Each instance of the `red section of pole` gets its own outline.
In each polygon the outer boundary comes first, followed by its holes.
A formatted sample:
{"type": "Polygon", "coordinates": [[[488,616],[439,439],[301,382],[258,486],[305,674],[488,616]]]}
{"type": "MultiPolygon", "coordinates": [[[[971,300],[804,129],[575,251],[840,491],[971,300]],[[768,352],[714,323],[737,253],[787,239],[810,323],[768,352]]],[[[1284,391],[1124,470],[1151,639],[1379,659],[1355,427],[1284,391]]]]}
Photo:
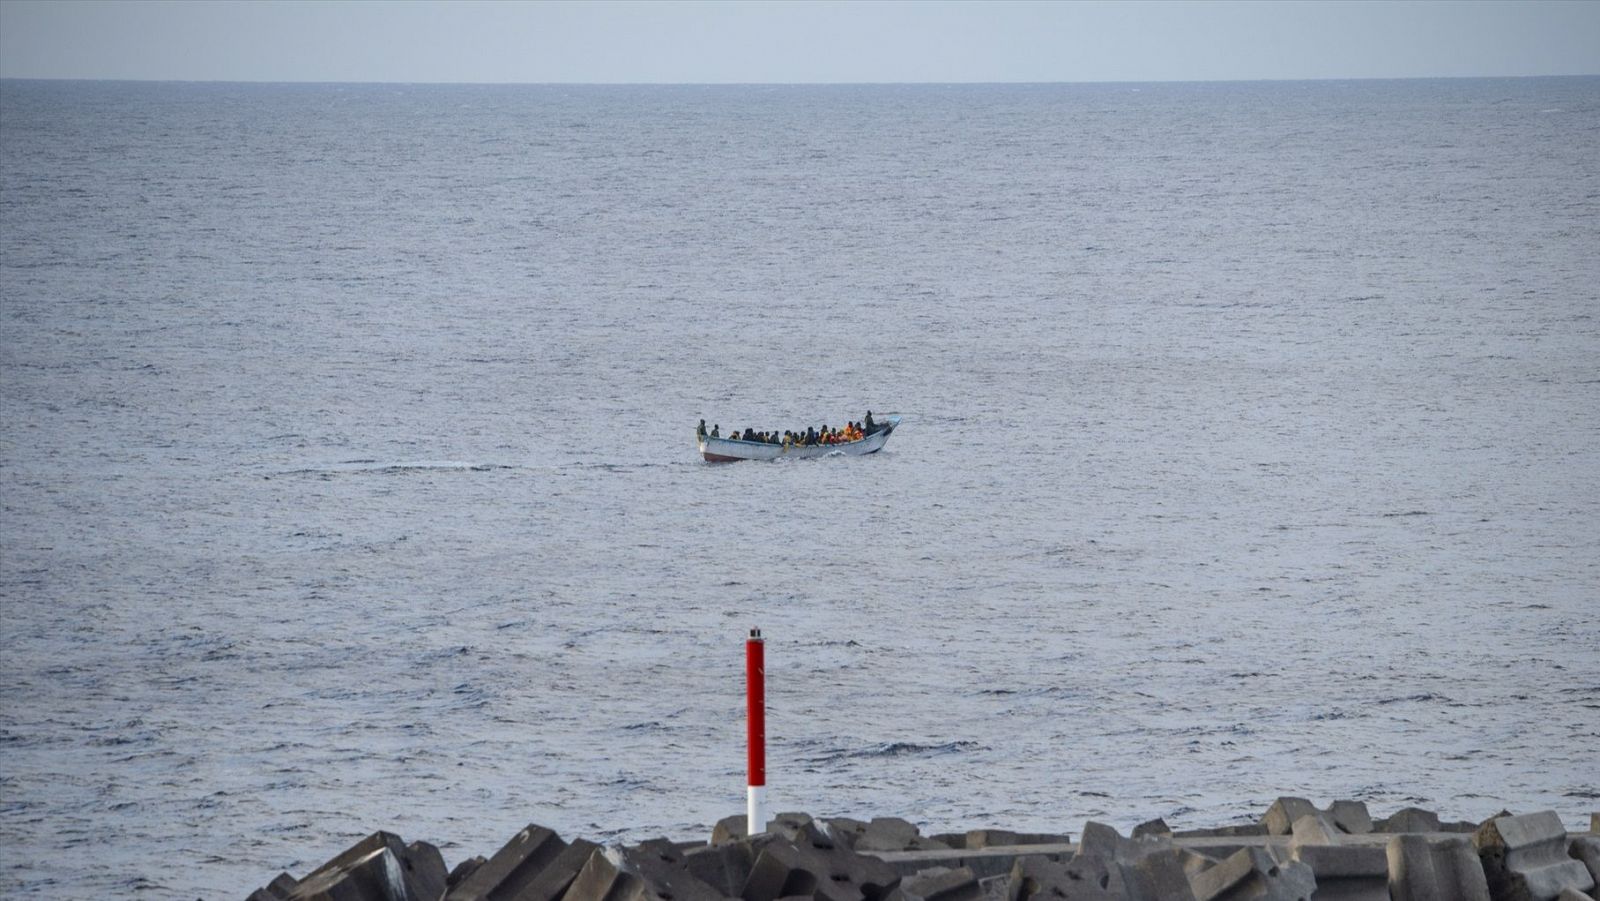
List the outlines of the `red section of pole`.
{"type": "Polygon", "coordinates": [[[753,628],[746,644],[748,754],[748,786],[766,786],[765,748],[764,643],[759,628],[753,628]]]}

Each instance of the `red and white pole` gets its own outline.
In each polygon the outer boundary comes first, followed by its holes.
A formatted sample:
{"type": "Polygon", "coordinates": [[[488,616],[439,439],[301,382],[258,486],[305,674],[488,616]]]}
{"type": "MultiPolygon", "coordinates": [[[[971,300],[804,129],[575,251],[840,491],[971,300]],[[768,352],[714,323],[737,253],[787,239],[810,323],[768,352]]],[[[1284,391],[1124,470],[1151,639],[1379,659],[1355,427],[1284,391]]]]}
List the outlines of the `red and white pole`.
{"type": "Polygon", "coordinates": [[[747,719],[748,739],[747,820],[747,834],[754,835],[764,831],[768,821],[766,797],[765,720],[764,682],[765,678],[764,655],[764,642],[759,628],[752,628],[746,643],[747,719]]]}

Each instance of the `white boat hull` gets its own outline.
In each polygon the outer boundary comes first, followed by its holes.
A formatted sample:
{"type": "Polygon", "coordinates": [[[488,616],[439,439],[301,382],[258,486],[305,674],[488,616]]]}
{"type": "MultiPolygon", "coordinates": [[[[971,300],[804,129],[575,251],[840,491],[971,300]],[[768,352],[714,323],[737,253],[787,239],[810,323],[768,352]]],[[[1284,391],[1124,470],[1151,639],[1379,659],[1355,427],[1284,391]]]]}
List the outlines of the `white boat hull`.
{"type": "Polygon", "coordinates": [[[780,444],[772,444],[717,437],[698,438],[698,449],[707,462],[733,462],[745,460],[812,459],[836,454],[851,455],[863,455],[876,452],[882,448],[899,422],[899,417],[890,417],[883,422],[879,430],[857,441],[835,444],[804,446],[798,445],[786,447],[780,444]]]}

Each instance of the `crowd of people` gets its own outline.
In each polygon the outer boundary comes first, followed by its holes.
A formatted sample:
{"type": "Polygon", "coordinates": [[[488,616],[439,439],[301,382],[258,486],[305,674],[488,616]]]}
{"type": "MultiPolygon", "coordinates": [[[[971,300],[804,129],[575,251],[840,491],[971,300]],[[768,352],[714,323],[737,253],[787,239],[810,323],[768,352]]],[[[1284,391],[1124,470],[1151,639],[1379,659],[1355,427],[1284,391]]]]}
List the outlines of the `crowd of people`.
{"type": "Polygon", "coordinates": [[[832,428],[825,424],[818,427],[808,427],[803,431],[786,430],[782,432],[759,432],[746,427],[742,432],[736,429],[724,437],[720,432],[720,425],[713,425],[708,432],[704,419],[700,420],[697,430],[697,438],[723,438],[794,447],[841,444],[860,440],[883,428],[874,422],[870,409],[862,421],[849,423],[839,428],[832,428]]]}

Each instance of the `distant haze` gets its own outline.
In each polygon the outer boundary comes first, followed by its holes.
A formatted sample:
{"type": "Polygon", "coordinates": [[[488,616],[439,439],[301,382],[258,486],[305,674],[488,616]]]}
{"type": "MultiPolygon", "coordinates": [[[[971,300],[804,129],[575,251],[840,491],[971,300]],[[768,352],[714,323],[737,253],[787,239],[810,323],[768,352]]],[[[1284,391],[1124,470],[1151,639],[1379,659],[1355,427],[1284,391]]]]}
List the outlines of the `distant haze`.
{"type": "Polygon", "coordinates": [[[777,83],[1157,81],[1563,75],[1600,73],[1600,2],[1084,2],[1080,3],[642,2],[132,2],[0,0],[0,77],[171,80],[538,83],[777,83]]]}

